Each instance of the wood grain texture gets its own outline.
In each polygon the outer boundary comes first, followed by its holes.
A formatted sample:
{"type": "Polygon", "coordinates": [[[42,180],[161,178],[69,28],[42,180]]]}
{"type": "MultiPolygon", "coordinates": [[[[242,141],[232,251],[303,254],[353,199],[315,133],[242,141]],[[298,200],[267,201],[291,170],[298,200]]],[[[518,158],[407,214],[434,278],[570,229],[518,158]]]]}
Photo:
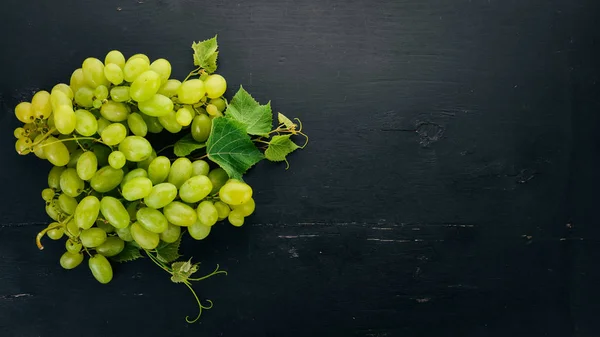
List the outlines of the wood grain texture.
{"type": "Polygon", "coordinates": [[[599,231],[597,210],[599,122],[600,5],[596,1],[482,0],[273,1],[109,0],[43,2],[4,0],[0,26],[4,32],[0,66],[1,172],[7,183],[0,196],[0,329],[2,336],[201,336],[597,336],[599,231]],[[184,287],[173,284],[147,260],[119,266],[112,284],[100,287],[85,268],[67,272],[57,265],[62,245],[49,243],[43,252],[37,251],[32,239],[47,221],[40,196],[49,167],[33,157],[18,157],[13,149],[14,105],[38,90],[66,80],[88,55],[102,57],[110,48],[168,58],[174,66],[174,77],[183,78],[191,68],[191,41],[219,35],[221,73],[228,79],[230,96],[241,84],[261,102],[272,101],[274,109],[302,119],[312,142],[305,150],[292,155],[288,172],[283,165],[261,163],[247,176],[256,191],[257,211],[242,229],[219,226],[206,242],[185,241],[184,252],[201,260],[206,271],[218,263],[231,273],[199,284],[200,296],[214,300],[215,308],[205,313],[200,324],[187,325],[182,318],[195,313],[194,303],[184,287]]]}

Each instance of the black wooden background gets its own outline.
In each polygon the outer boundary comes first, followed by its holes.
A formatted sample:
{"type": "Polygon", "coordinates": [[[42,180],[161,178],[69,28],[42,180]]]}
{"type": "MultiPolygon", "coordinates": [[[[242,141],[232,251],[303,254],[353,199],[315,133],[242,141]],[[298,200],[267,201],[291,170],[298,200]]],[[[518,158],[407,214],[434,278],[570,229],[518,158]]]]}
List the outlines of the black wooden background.
{"type": "Polygon", "coordinates": [[[600,188],[598,151],[600,114],[600,2],[580,0],[295,0],[229,1],[157,0],[51,1],[3,0],[0,6],[2,39],[0,53],[1,152],[0,235],[0,336],[599,336],[599,223],[596,191],[600,188]],[[107,287],[96,283],[86,266],[66,272],[57,264],[64,245],[50,242],[42,253],[34,246],[33,237],[48,222],[40,196],[49,166],[33,156],[19,157],[13,149],[14,106],[37,90],[65,81],[87,56],[103,57],[109,49],[170,59],[176,78],[183,78],[192,68],[190,43],[219,34],[220,71],[229,81],[229,96],[241,84],[261,102],[271,101],[276,110],[302,119],[311,141],[307,149],[290,156],[291,168],[261,162],[247,177],[255,189],[258,209],[242,229],[220,225],[205,242],[185,241],[184,252],[203,261],[203,271],[210,271],[217,262],[231,274],[199,283],[199,294],[215,303],[198,324],[187,325],[183,317],[195,314],[195,304],[186,287],[174,284],[147,259],[115,267],[116,277],[107,287]]]}

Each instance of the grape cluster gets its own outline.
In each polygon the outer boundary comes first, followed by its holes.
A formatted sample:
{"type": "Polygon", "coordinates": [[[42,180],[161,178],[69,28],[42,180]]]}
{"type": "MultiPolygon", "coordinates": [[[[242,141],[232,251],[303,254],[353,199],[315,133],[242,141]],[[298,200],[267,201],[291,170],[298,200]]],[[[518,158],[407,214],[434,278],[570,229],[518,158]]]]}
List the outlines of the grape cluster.
{"type": "Polygon", "coordinates": [[[233,226],[242,226],[245,218],[255,211],[252,188],[244,182],[229,178],[225,170],[202,159],[193,160],[183,157],[174,160],[159,155],[146,138],[148,133],[189,131],[196,142],[205,142],[210,135],[212,119],[223,115],[228,102],[222,97],[228,85],[222,75],[193,72],[182,82],[171,78],[171,64],[164,58],[151,62],[145,54],[136,54],[126,60],[121,52],[113,50],[106,55],[104,62],[95,58],[87,58],[71,76],[69,85],[60,82],[49,92],[42,90],[33,95],[31,102],[18,103],[14,114],[24,125],[14,130],[16,151],[22,155],[32,153],[54,165],[48,175],[48,187],[42,191],[47,213],[54,221],[37,237],[38,247],[44,234],[55,241],[66,236],[66,252],[60,257],[60,265],[66,269],[76,268],[89,254],[89,267],[94,277],[101,283],[109,283],[114,275],[108,258],[122,253],[127,241],[142,249],[153,250],[162,243],[172,243],[179,240],[184,227],[193,239],[205,239],[216,222],[227,219],[233,226]]]}

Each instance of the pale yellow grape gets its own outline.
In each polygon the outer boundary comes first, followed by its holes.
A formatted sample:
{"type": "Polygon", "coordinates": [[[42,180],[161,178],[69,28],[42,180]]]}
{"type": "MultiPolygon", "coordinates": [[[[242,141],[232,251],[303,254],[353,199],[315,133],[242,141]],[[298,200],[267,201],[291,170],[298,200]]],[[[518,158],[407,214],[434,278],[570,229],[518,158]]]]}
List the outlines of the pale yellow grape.
{"type": "Polygon", "coordinates": [[[109,100],[103,104],[100,110],[101,115],[108,120],[114,122],[119,122],[127,120],[129,112],[128,107],[124,103],[116,102],[109,100]]]}
{"type": "Polygon", "coordinates": [[[117,65],[118,67],[123,68],[125,65],[125,58],[123,54],[118,50],[112,50],[107,53],[107,54],[104,61],[105,66],[107,66],[112,63],[113,64],[117,65]]]}
{"type": "Polygon", "coordinates": [[[137,162],[137,167],[140,168],[147,170],[150,164],[157,156],[156,151],[153,149],[150,155],[145,159],[141,161],[137,162]]]}
{"type": "Polygon", "coordinates": [[[135,54],[128,59],[128,61],[131,60],[138,58],[145,60],[149,65],[150,61],[150,60],[148,56],[144,54],[140,53],[136,54],[135,54]]]}
{"type": "Polygon", "coordinates": [[[101,134],[102,141],[107,145],[112,146],[116,145],[120,143],[124,140],[127,135],[127,129],[123,124],[119,123],[114,123],[104,128],[101,134]]]}
{"type": "Polygon", "coordinates": [[[127,123],[127,124],[132,133],[137,136],[144,137],[146,136],[148,131],[148,127],[142,116],[138,113],[132,113],[128,116],[127,123]]]}
{"type": "Polygon", "coordinates": [[[127,136],[119,145],[119,151],[123,152],[127,160],[134,162],[139,162],[144,160],[148,158],[152,153],[152,147],[150,143],[145,138],[137,136],[127,136]]]}
{"type": "Polygon", "coordinates": [[[73,107],[72,100],[63,92],[58,90],[56,91],[51,92],[50,96],[50,100],[52,108],[53,112],[54,111],[60,107],[63,106],[73,107]]]}
{"type": "Polygon", "coordinates": [[[182,125],[177,121],[176,114],[173,110],[171,112],[162,116],[158,117],[158,119],[160,123],[165,129],[171,133],[177,133],[181,131],[182,127],[182,125]]]}
{"type": "Polygon", "coordinates": [[[104,65],[101,61],[96,58],[88,57],[90,58],[85,59],[82,65],[83,74],[86,82],[88,86],[92,88],[96,88],[100,85],[107,85],[108,81],[104,75],[104,65]]]}
{"type": "Polygon", "coordinates": [[[149,116],[156,117],[164,116],[172,112],[174,106],[173,101],[169,98],[160,94],[156,94],[148,100],[138,103],[138,107],[140,111],[149,116]]]}
{"type": "Polygon", "coordinates": [[[127,86],[116,86],[118,87],[113,87],[110,91],[110,97],[113,101],[118,102],[125,102],[129,100],[130,100],[129,87],[127,86]]]}
{"type": "Polygon", "coordinates": [[[159,183],[153,187],[149,195],[144,198],[144,202],[147,206],[152,208],[159,209],[164,207],[172,202],[177,196],[177,187],[170,183],[159,183]]]}
{"type": "Polygon", "coordinates": [[[134,100],[138,102],[146,101],[153,97],[157,93],[160,88],[161,84],[161,80],[160,76],[156,71],[148,70],[138,76],[130,86],[130,97],[134,100]]]}
{"type": "Polygon", "coordinates": [[[186,181],[192,176],[193,171],[193,167],[191,162],[188,158],[182,157],[174,161],[171,166],[168,177],[168,182],[174,185],[178,188],[186,181]]]}
{"type": "Polygon", "coordinates": [[[141,74],[150,69],[150,65],[149,61],[145,59],[140,57],[135,57],[137,58],[131,57],[126,63],[123,69],[124,79],[128,82],[132,82],[141,74]]]}
{"type": "Polygon", "coordinates": [[[114,151],[109,155],[108,160],[110,166],[116,169],[119,169],[123,167],[126,163],[126,159],[123,153],[119,151],[114,151]]]}
{"type": "Polygon", "coordinates": [[[140,224],[136,222],[131,225],[130,233],[133,239],[141,248],[149,250],[154,249],[157,247],[160,241],[160,237],[159,234],[151,232],[146,229],[140,224]]]}
{"type": "Polygon", "coordinates": [[[221,201],[216,201],[214,204],[215,208],[217,209],[218,215],[218,220],[223,220],[228,217],[229,214],[231,210],[229,206],[230,205],[228,205],[221,201]]]}
{"type": "Polygon", "coordinates": [[[195,104],[199,102],[201,98],[205,96],[205,92],[204,83],[199,79],[192,79],[182,83],[177,92],[178,98],[181,103],[186,104],[195,104]]]}
{"type": "Polygon", "coordinates": [[[143,177],[136,177],[124,184],[121,194],[126,200],[131,201],[146,198],[151,192],[153,187],[152,183],[149,178],[143,177]]]}
{"type": "Polygon", "coordinates": [[[108,94],[109,94],[108,89],[106,86],[102,85],[99,85],[94,91],[94,95],[98,101],[99,100],[102,101],[108,98],[108,94]]]}
{"type": "Polygon", "coordinates": [[[62,105],[54,110],[54,124],[56,129],[62,134],[67,135],[72,133],[75,129],[77,123],[77,119],[72,107],[66,105],[62,105]]]}
{"type": "Polygon", "coordinates": [[[97,133],[100,134],[101,134],[104,129],[112,123],[103,117],[99,117],[97,121],[97,133]]]}
{"type": "Polygon", "coordinates": [[[76,170],[79,177],[83,180],[87,181],[93,178],[98,168],[98,161],[96,156],[94,152],[90,151],[86,151],[81,154],[77,160],[76,165],[76,170]]]}
{"type": "Polygon", "coordinates": [[[117,187],[123,179],[124,173],[122,169],[115,169],[109,166],[104,166],[96,172],[90,181],[90,186],[96,191],[101,193],[105,193],[110,191],[117,187]]]}
{"type": "Polygon", "coordinates": [[[220,188],[219,193],[219,198],[224,202],[230,205],[240,205],[247,202],[251,199],[253,192],[251,187],[247,184],[238,180],[234,179],[230,179],[227,183],[220,188]]]}
{"type": "Polygon", "coordinates": [[[18,139],[15,143],[15,148],[16,152],[20,155],[25,155],[29,154],[32,150],[31,145],[32,147],[32,142],[30,138],[26,137],[18,139]]]}
{"type": "MultiPolygon", "coordinates": [[[[50,100],[50,93],[42,90],[38,92],[32,97],[31,106],[35,118],[43,119],[47,119],[51,115],[52,111],[52,106],[50,100]]],[[[67,89],[71,90],[70,89],[67,85],[67,89]]]]}
{"type": "Polygon", "coordinates": [[[98,123],[94,115],[90,112],[82,109],[78,109],[75,113],[76,117],[76,125],[75,129],[80,135],[88,137],[93,135],[97,132],[98,128],[98,123]]]}
{"type": "Polygon", "coordinates": [[[70,86],[71,90],[75,93],[81,88],[87,85],[86,84],[86,83],[82,68],[77,68],[72,74],[70,78],[70,86]]]}
{"type": "Polygon", "coordinates": [[[227,86],[226,80],[220,75],[216,74],[209,75],[204,81],[204,86],[206,93],[209,98],[217,98],[221,96],[225,93],[227,86]]]}
{"type": "Polygon", "coordinates": [[[58,90],[63,92],[68,98],[72,100],[74,97],[74,92],[69,85],[68,85],[64,83],[59,83],[54,86],[51,91],[53,91],[58,90]]]}
{"type": "Polygon", "coordinates": [[[178,90],[181,85],[181,81],[174,79],[170,79],[159,89],[158,93],[168,97],[172,97],[176,95],[178,90]]]}
{"type": "Polygon", "coordinates": [[[229,213],[228,218],[228,220],[233,226],[240,227],[244,224],[245,219],[241,211],[237,210],[233,210],[229,213]]]}
{"type": "Polygon", "coordinates": [[[178,110],[175,117],[178,124],[182,126],[187,126],[191,124],[194,114],[193,110],[188,106],[184,106],[178,110]]]}
{"type": "Polygon", "coordinates": [[[181,227],[177,226],[174,225],[169,223],[167,229],[161,233],[160,234],[160,239],[165,242],[168,243],[172,243],[178,240],[181,233],[181,227]]]}
{"type": "Polygon", "coordinates": [[[215,105],[220,112],[224,111],[226,108],[226,103],[224,99],[222,98],[214,98],[209,101],[209,104],[215,105]]]}
{"type": "Polygon", "coordinates": [[[174,201],[164,207],[163,212],[168,221],[173,224],[178,226],[187,227],[193,225],[197,220],[197,215],[196,210],[184,203],[178,201],[174,201]]]}
{"type": "Polygon", "coordinates": [[[47,159],[44,150],[44,148],[41,143],[42,143],[44,136],[43,134],[39,134],[34,138],[33,143],[39,145],[34,146],[33,151],[36,156],[41,159],[47,159]]]}
{"type": "Polygon", "coordinates": [[[200,202],[197,208],[197,221],[205,226],[213,226],[218,220],[218,211],[212,202],[207,200],[200,202]]]}
{"type": "Polygon", "coordinates": [[[163,58],[160,58],[151,63],[150,68],[152,70],[159,74],[161,79],[161,84],[165,84],[169,78],[171,74],[171,65],[169,61],[163,58]]]}
{"type": "Polygon", "coordinates": [[[162,183],[168,177],[170,170],[171,163],[168,157],[164,156],[158,156],[151,161],[149,165],[147,170],[148,174],[148,177],[152,182],[154,184],[162,183]]]}
{"type": "Polygon", "coordinates": [[[216,106],[212,104],[208,104],[206,107],[206,109],[207,113],[211,116],[218,116],[220,112],[216,106]]]}
{"type": "Polygon", "coordinates": [[[113,63],[110,63],[105,66],[104,70],[104,74],[108,81],[115,85],[118,85],[122,83],[124,79],[124,76],[122,68],[117,65],[113,63]]]}
{"type": "Polygon", "coordinates": [[[254,199],[250,198],[248,201],[240,205],[235,205],[230,207],[235,210],[239,210],[241,214],[245,217],[249,216],[254,212],[255,208],[255,203],[254,199]]]}
{"type": "Polygon", "coordinates": [[[202,240],[206,238],[210,233],[211,229],[211,226],[207,226],[203,225],[200,221],[196,221],[193,225],[188,227],[188,231],[191,237],[196,240],[202,240]]]}
{"type": "Polygon", "coordinates": [[[18,120],[22,122],[23,123],[29,123],[33,121],[35,119],[33,110],[32,105],[30,102],[20,102],[15,108],[15,114],[18,120]]]}
{"type": "Polygon", "coordinates": [[[44,155],[49,162],[56,166],[63,166],[67,165],[70,159],[69,151],[64,143],[58,140],[57,138],[50,136],[41,144],[41,146],[44,152],[44,155]]]}
{"type": "Polygon", "coordinates": [[[86,108],[91,108],[93,105],[94,91],[88,87],[84,86],[82,86],[75,92],[75,96],[74,98],[76,103],[80,106],[86,108]]]}

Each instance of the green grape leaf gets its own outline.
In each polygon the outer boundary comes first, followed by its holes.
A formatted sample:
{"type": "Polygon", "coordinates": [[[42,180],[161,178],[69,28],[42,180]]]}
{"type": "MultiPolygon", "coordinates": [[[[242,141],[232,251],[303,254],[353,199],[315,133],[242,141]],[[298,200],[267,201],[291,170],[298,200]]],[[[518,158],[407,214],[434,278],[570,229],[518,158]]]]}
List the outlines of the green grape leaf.
{"type": "Polygon", "coordinates": [[[142,257],[141,253],[140,252],[140,248],[130,242],[126,242],[123,251],[115,256],[111,257],[111,259],[115,261],[120,263],[132,261],[142,257]]]}
{"type": "Polygon", "coordinates": [[[242,175],[252,166],[264,158],[263,154],[258,150],[246,132],[243,124],[235,120],[222,117],[218,117],[213,119],[211,134],[206,142],[208,158],[216,163],[226,171],[230,178],[237,179],[241,179],[242,175]]]}
{"type": "Polygon", "coordinates": [[[181,256],[179,252],[180,245],[181,241],[181,235],[176,242],[170,243],[161,242],[156,249],[157,253],[157,257],[161,262],[168,263],[177,260],[181,256]]]}
{"type": "Polygon", "coordinates": [[[182,283],[186,281],[193,273],[197,272],[198,268],[197,264],[192,264],[191,259],[183,263],[182,261],[175,262],[171,265],[172,269],[172,274],[171,281],[175,283],[182,283]]]}
{"type": "Polygon", "coordinates": [[[287,129],[291,130],[295,130],[297,126],[295,123],[294,123],[287,117],[281,113],[278,113],[278,121],[279,123],[284,125],[287,129]]]}
{"type": "Polygon", "coordinates": [[[300,147],[290,139],[291,134],[287,134],[285,135],[278,135],[273,137],[270,141],[268,147],[265,152],[265,158],[271,161],[278,162],[282,161],[286,161],[286,156],[300,147]]]}
{"type": "Polygon", "coordinates": [[[272,110],[269,102],[265,105],[260,105],[241,85],[240,88],[229,103],[225,113],[227,117],[234,119],[242,123],[245,127],[247,133],[252,135],[267,136],[271,130],[272,126],[272,110]]]}
{"type": "Polygon", "coordinates": [[[217,68],[218,47],[217,40],[217,34],[213,38],[209,39],[199,42],[195,42],[191,45],[194,52],[193,58],[195,65],[204,69],[209,73],[215,72],[217,68]]]}
{"type": "Polygon", "coordinates": [[[195,141],[190,133],[180,139],[175,143],[174,148],[174,154],[179,157],[184,157],[192,153],[194,151],[206,147],[206,144],[195,141]]]}

